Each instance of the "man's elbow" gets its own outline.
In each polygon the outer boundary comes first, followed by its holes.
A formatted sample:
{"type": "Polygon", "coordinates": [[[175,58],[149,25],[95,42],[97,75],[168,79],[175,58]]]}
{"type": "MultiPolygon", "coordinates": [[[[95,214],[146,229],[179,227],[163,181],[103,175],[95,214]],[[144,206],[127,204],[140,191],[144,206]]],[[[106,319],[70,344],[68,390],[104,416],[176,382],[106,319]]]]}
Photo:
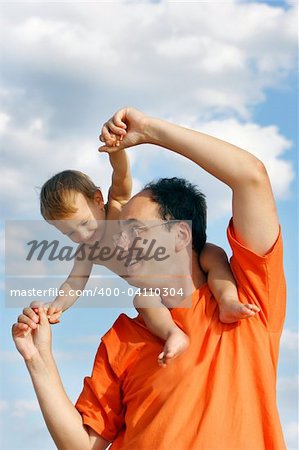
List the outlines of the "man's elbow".
{"type": "Polygon", "coordinates": [[[243,181],[248,182],[249,182],[253,185],[259,186],[263,184],[269,184],[269,178],[267,170],[263,162],[257,158],[254,158],[251,164],[247,166],[247,172],[244,178],[243,177],[243,181]]]}
{"type": "Polygon", "coordinates": [[[256,168],[257,178],[262,180],[264,179],[268,179],[268,173],[266,168],[264,164],[261,160],[257,159],[256,162],[256,168]]]}
{"type": "Polygon", "coordinates": [[[111,442],[105,439],[88,426],[84,426],[89,436],[89,445],[88,450],[104,450],[109,446],[111,442]]]}

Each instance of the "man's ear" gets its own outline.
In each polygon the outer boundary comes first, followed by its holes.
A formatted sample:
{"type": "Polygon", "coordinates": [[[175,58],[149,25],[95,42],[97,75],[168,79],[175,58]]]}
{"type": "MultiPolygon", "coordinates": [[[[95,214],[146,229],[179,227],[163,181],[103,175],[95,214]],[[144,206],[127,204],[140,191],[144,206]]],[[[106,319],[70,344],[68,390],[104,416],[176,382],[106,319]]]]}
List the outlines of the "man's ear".
{"type": "Polygon", "coordinates": [[[188,247],[192,242],[192,232],[190,226],[185,222],[179,222],[176,227],[175,244],[175,251],[178,252],[188,247]]]}
{"type": "Polygon", "coordinates": [[[94,195],[94,200],[96,204],[100,206],[101,209],[105,208],[104,207],[104,202],[102,194],[100,190],[97,190],[94,195]]]}

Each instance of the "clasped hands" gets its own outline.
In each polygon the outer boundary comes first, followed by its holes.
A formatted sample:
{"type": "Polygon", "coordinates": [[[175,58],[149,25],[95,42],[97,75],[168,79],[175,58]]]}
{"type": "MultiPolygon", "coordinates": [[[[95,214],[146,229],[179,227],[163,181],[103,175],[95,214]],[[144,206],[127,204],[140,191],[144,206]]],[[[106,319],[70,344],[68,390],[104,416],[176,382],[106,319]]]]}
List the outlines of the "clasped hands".
{"type": "Polygon", "coordinates": [[[27,362],[39,354],[41,355],[51,351],[51,329],[50,324],[54,324],[59,322],[62,311],[58,308],[52,307],[38,302],[34,302],[28,307],[24,308],[22,314],[18,316],[17,323],[13,324],[12,329],[12,336],[17,349],[27,362]]]}
{"type": "Polygon", "coordinates": [[[112,153],[116,151],[141,144],[147,142],[147,137],[148,117],[143,113],[134,108],[130,108],[126,107],[119,110],[103,125],[99,139],[105,144],[99,148],[100,152],[112,153]]]}

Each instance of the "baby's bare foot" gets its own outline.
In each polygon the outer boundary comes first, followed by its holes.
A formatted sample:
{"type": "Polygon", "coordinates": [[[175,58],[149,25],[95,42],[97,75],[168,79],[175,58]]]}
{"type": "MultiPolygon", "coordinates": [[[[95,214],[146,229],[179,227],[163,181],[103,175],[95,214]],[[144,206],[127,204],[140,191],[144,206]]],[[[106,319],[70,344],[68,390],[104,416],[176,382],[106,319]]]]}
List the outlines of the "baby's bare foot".
{"type": "Polygon", "coordinates": [[[238,321],[242,319],[249,318],[255,316],[260,310],[260,308],[253,304],[243,304],[236,300],[224,300],[219,307],[219,320],[224,323],[232,323],[238,321]]]}
{"type": "Polygon", "coordinates": [[[177,357],[187,349],[189,345],[189,339],[187,335],[183,331],[176,327],[169,335],[165,343],[163,351],[159,354],[158,359],[158,364],[163,367],[167,366],[171,360],[177,357]]]}

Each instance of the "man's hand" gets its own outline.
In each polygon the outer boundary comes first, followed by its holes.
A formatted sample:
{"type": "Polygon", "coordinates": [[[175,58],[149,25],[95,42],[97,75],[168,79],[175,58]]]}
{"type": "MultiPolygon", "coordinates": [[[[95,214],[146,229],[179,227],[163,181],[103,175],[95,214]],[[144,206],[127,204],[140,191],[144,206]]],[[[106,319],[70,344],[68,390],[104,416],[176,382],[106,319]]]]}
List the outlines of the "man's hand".
{"type": "Polygon", "coordinates": [[[29,317],[29,312],[30,308],[25,308],[22,315],[19,316],[18,323],[15,323],[12,328],[12,335],[17,349],[21,354],[26,362],[26,365],[31,377],[36,394],[48,429],[57,447],[62,450],[73,450],[92,449],[104,450],[110,443],[95,432],[84,426],[81,415],[67,396],[62,384],[51,350],[51,327],[47,315],[47,309],[43,307],[37,308],[38,323],[29,317]],[[34,329],[27,324],[28,319],[30,322],[34,329]]]}
{"type": "Polygon", "coordinates": [[[31,326],[27,323],[28,316],[25,313],[31,308],[25,308],[22,314],[18,318],[18,323],[15,323],[12,328],[12,336],[17,349],[26,361],[31,359],[37,354],[41,354],[51,352],[51,330],[45,308],[38,307],[38,323],[31,321],[35,324],[31,326]]]}
{"type": "Polygon", "coordinates": [[[147,116],[143,113],[133,108],[124,108],[113,114],[115,115],[104,124],[101,131],[100,140],[105,144],[99,148],[99,152],[105,152],[110,153],[126,148],[138,145],[146,142],[146,134],[147,116]]]}

